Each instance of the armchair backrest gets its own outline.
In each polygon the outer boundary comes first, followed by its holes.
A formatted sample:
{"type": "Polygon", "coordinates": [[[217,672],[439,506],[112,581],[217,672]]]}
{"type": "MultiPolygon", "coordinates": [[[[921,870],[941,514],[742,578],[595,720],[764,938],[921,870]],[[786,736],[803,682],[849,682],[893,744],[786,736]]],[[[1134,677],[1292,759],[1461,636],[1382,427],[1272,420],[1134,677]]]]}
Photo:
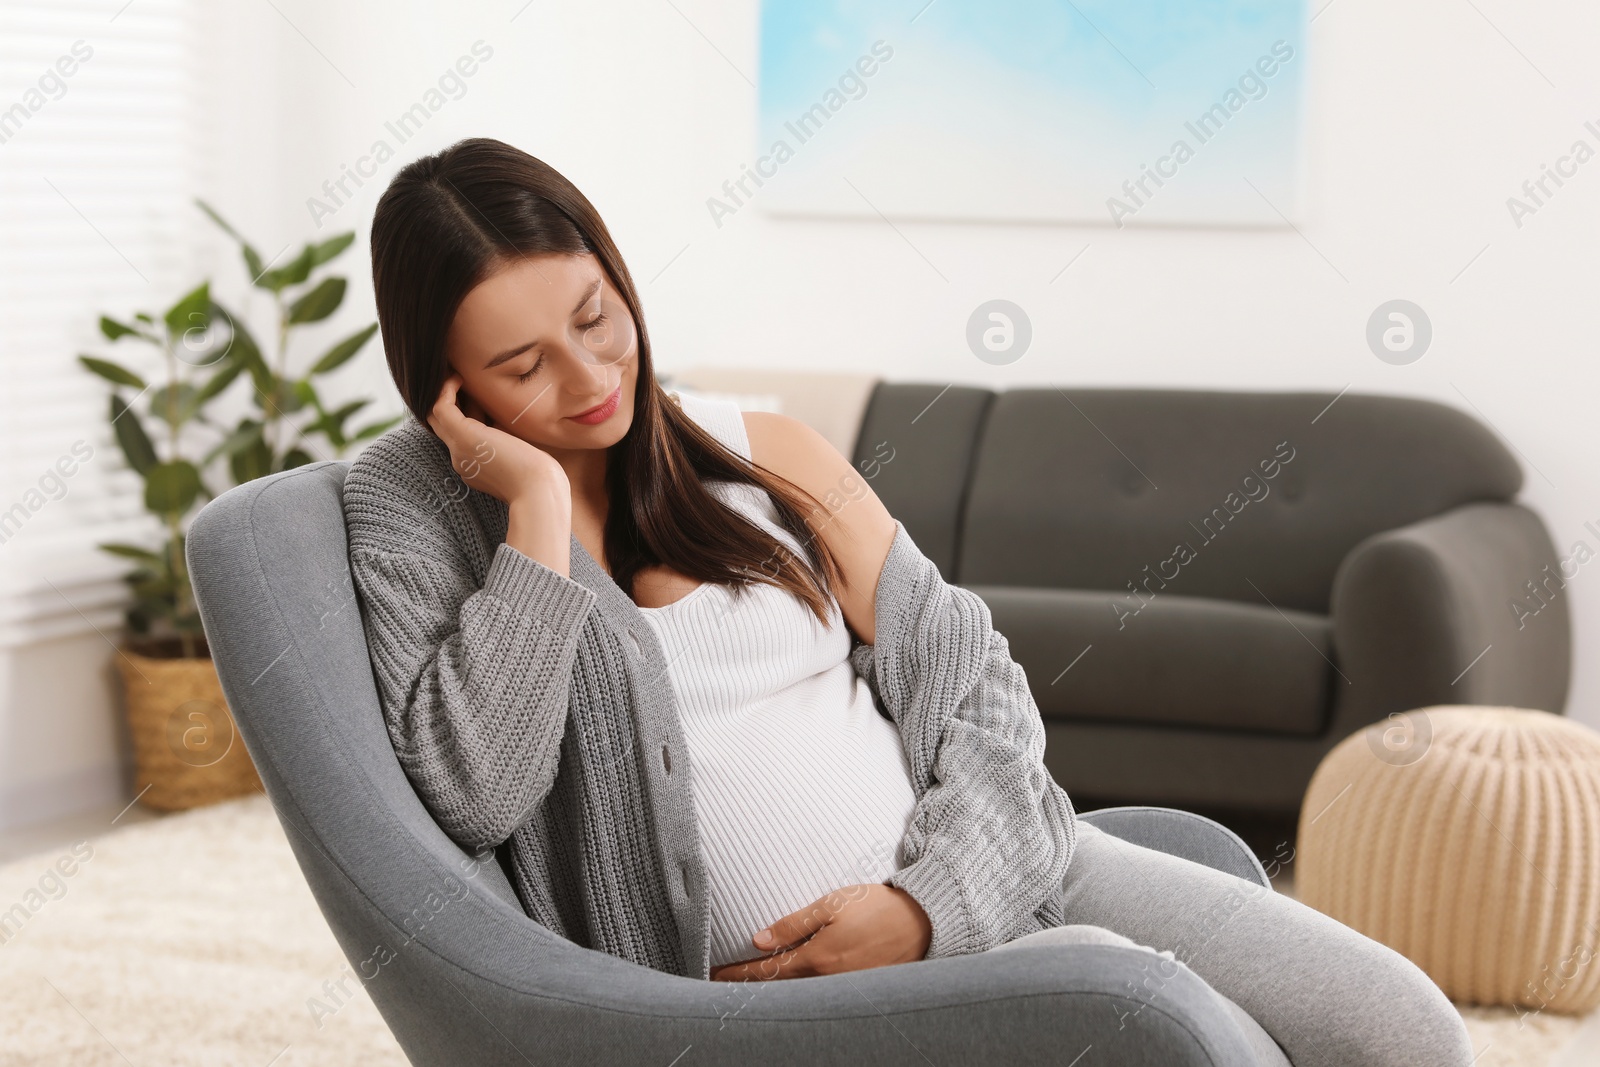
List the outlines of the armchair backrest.
{"type": "MultiPolygon", "coordinates": [[[[341,490],[349,462],[313,463],[232,488],[204,506],[187,535],[187,557],[203,622],[229,708],[319,905],[352,961],[372,955],[374,937],[396,946],[395,929],[438,945],[450,936],[480,937],[487,923],[526,941],[547,944],[562,940],[527,917],[506,877],[503,856],[470,857],[439,828],[404,775],[384,723],[348,559],[341,490]]],[[[372,991],[383,1008],[392,991],[381,982],[372,991]]]]}

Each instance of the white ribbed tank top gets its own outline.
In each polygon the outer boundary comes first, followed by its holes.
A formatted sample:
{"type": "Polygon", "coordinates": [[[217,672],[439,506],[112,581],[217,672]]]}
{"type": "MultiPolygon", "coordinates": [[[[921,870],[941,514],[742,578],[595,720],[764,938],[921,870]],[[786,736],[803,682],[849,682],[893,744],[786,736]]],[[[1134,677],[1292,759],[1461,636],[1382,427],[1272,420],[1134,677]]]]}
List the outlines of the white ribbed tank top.
{"type": "MultiPolygon", "coordinates": [[[[873,693],[847,660],[852,641],[836,599],[830,598],[832,628],[827,630],[796,596],[769,585],[755,585],[736,595],[726,586],[705,582],[680,599],[661,608],[640,608],[661,643],[682,717],[690,757],[697,818],[708,878],[711,967],[764,955],[750,940],[756,931],[836,890],[855,884],[882,883],[903,864],[899,847],[916,801],[897,726],[879,711],[873,693]]],[[[683,410],[730,448],[749,459],[750,449],[738,405],[730,401],[679,394],[683,410]]],[[[759,488],[718,482],[711,491],[803,556],[799,541],[780,524],[769,494],[759,488]]]]}

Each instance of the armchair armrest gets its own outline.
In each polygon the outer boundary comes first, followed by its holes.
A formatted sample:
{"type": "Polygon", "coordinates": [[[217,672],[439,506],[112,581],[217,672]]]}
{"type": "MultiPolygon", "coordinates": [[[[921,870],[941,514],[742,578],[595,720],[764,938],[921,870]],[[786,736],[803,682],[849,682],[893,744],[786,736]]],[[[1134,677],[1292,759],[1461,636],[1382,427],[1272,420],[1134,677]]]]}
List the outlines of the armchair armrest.
{"type": "Polygon", "coordinates": [[[1352,549],[1336,571],[1330,600],[1339,670],[1328,740],[1331,744],[1392,713],[1438,704],[1507,705],[1563,712],[1568,690],[1571,658],[1569,613],[1560,560],[1546,526],[1534,512],[1516,503],[1479,503],[1458,507],[1430,519],[1369,537],[1352,549]]]}
{"type": "Polygon", "coordinates": [[[1175,855],[1271,888],[1272,883],[1258,857],[1235,832],[1212,819],[1179,809],[1141,805],[1126,805],[1076,813],[1079,821],[1091,823],[1104,832],[1134,844],[1175,855]]]}
{"type": "MultiPolygon", "coordinates": [[[[484,903],[501,913],[496,923],[469,906],[477,895],[444,908],[412,946],[396,951],[367,989],[413,1064],[443,1067],[464,1063],[516,1067],[534,1063],[686,1063],[723,1067],[759,1062],[767,1067],[800,1067],[828,1063],[907,1067],[1010,1064],[1026,1066],[1067,1063],[1090,1048],[1099,1067],[1200,1067],[1257,1062],[1223,999],[1193,971],[1154,972],[1146,950],[1103,945],[976,953],[825,976],[778,981],[716,982],[668,975],[562,940],[493,899],[484,903]],[[447,922],[475,928],[447,954],[435,947],[447,922]]],[[[366,943],[394,942],[375,931],[347,947],[347,956],[366,943]]]]}

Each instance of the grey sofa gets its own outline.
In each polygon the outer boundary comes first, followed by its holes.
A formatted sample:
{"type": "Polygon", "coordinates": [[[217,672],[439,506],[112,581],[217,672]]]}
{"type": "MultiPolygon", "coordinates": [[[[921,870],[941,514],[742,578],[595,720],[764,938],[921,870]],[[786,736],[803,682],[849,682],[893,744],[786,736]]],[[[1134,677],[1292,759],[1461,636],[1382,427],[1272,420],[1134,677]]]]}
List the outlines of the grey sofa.
{"type": "MultiPolygon", "coordinates": [[[[1120,1067],[1254,1064],[1246,1040],[1221,996],[1186,969],[1151,988],[1148,953],[1110,946],[1039,947],[913,963],[832,976],[759,983],[707,982],[654,971],[562,939],[525,916],[499,856],[468,856],[432,821],[394,756],[381,714],[347,561],[341,498],[346,462],[323,462],[261,479],[225,492],[202,509],[188,534],[187,555],[205,628],[230,708],[311,889],[351,965],[412,1062],[420,1065],[631,1064],[870,1064],[876,1066],[1069,1063],[1093,1046],[1093,1063],[1120,1067]]],[[[1259,862],[1233,833],[1193,814],[1158,808],[1122,807],[1084,815],[1109,833],[1216,867],[1248,882],[1270,886],[1259,862]]]]}
{"type": "Polygon", "coordinates": [[[1394,713],[1437,704],[1502,704],[1564,712],[1570,673],[1569,617],[1554,545],[1540,517],[1514,500],[1523,480],[1518,462],[1487,426],[1455,408],[1423,400],[1355,394],[1032,388],[997,391],[932,383],[879,382],[871,393],[852,451],[858,469],[948,580],[981,594],[1029,680],[1047,727],[1046,765],[1070,795],[1125,802],[1295,813],[1318,761],[1339,740],[1394,713]]]}

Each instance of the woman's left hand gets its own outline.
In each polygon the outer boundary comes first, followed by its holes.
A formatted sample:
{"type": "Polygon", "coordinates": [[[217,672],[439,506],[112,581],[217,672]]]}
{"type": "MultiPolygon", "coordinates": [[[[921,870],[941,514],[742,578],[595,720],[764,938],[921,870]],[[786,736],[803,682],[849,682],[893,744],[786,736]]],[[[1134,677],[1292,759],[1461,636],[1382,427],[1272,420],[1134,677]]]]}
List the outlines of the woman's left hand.
{"type": "Polygon", "coordinates": [[[853,885],[835,891],[770,925],[768,938],[754,937],[753,944],[768,955],[717,967],[710,972],[711,980],[760,980],[833,974],[924,959],[931,940],[932,926],[924,910],[905,890],[882,883],[853,885]]]}

